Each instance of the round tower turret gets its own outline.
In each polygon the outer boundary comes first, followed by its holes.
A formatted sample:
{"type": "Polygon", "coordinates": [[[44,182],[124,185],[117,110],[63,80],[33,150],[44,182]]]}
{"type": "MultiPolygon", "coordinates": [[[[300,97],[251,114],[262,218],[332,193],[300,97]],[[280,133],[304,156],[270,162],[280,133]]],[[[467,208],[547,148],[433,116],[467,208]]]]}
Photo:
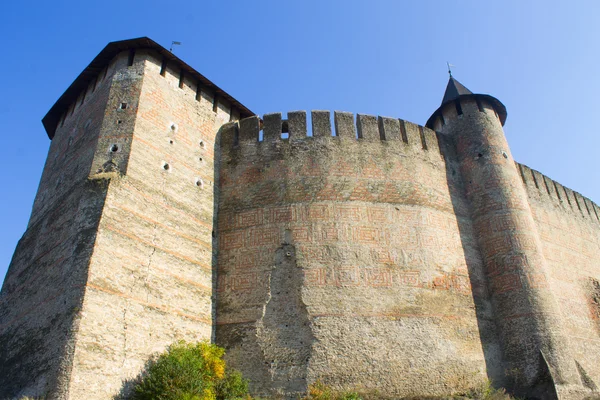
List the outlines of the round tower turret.
{"type": "Polygon", "coordinates": [[[546,264],[539,236],[522,181],[510,151],[503,129],[507,114],[506,109],[500,101],[489,95],[474,94],[451,76],[441,105],[428,120],[427,127],[452,137],[471,210],[474,229],[486,270],[490,295],[495,309],[496,323],[503,352],[505,377],[518,395],[547,398],[556,397],[561,385],[579,384],[574,362],[569,356],[566,338],[562,333],[558,306],[550,288],[546,264]]]}

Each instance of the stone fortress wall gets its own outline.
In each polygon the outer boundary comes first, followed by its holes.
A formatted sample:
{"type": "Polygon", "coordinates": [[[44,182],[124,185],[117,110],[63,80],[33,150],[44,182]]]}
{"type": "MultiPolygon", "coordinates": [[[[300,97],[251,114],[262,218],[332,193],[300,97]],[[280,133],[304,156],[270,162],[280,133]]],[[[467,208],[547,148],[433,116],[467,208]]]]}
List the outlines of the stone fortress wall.
{"type": "Polygon", "coordinates": [[[540,237],[545,258],[549,268],[550,283],[557,298],[565,332],[569,340],[569,350],[572,356],[577,362],[576,366],[582,375],[590,375],[590,386],[600,385],[600,365],[597,361],[597,356],[600,352],[600,208],[592,201],[542,174],[523,165],[519,164],[532,212],[540,237]]]}
{"type": "Polygon", "coordinates": [[[119,42],[101,63],[95,60],[75,82],[85,82],[67,102],[59,100],[60,117],[45,123],[52,141],[28,228],[18,245],[0,295],[0,398],[25,395],[55,398],[109,399],[143,368],[146,359],[177,339],[210,339],[227,348],[228,362],[250,378],[253,393],[295,397],[318,378],[337,388],[377,391],[388,396],[439,394],[466,389],[488,377],[501,385],[547,387],[537,381],[550,380],[562,399],[576,399],[600,385],[597,356],[600,352],[600,209],[593,202],[523,165],[514,162],[506,146],[506,157],[469,154],[483,142],[462,143],[449,130],[474,118],[471,126],[490,124],[483,133],[492,148],[506,145],[494,104],[461,99],[460,105],[443,107],[432,129],[392,118],[323,111],[266,114],[261,119],[154,42],[149,45],[138,40],[119,42]],[[542,260],[541,273],[525,265],[534,257],[542,260]],[[524,223],[532,236],[528,242],[518,231],[524,223]],[[503,200],[490,204],[490,193],[503,200]]]}
{"type": "MultiPolygon", "coordinates": [[[[510,234],[524,217],[508,209],[474,221],[462,171],[455,138],[399,119],[334,112],[312,111],[312,136],[307,136],[306,112],[289,112],[285,121],[278,113],[245,119],[224,126],[221,133],[222,161],[220,178],[217,342],[228,349],[231,362],[252,377],[259,393],[297,393],[318,377],[338,387],[385,391],[388,395],[437,394],[463,390],[485,376],[508,385],[519,385],[520,378],[533,387],[548,368],[562,397],[570,396],[580,382],[592,390],[599,377],[595,357],[598,340],[598,210],[594,203],[505,156],[520,174],[516,184],[527,189],[527,196],[550,268],[550,276],[529,267],[517,275],[509,261],[487,260],[483,254],[508,254],[511,260],[534,261],[527,245],[513,243],[528,237],[510,234]],[[539,212],[562,213],[575,208],[578,214],[573,222],[563,214],[564,225],[584,219],[585,228],[576,228],[570,249],[581,254],[562,258],[573,261],[573,275],[564,276],[565,266],[554,262],[555,256],[548,256],[548,228],[540,225],[539,212]],[[549,322],[536,313],[548,312],[543,303],[557,297],[561,316],[552,315],[549,322]],[[544,367],[527,365],[540,356],[538,340],[549,343],[544,367]],[[540,193],[553,195],[555,202],[539,201],[540,193]],[[543,306],[524,304],[533,295],[543,306]],[[526,321],[523,327],[514,321],[521,317],[526,321]],[[517,353],[518,360],[512,365],[510,358],[517,353]],[[571,287],[559,282],[568,277],[571,287]],[[480,242],[488,231],[490,241],[480,242]],[[580,310],[574,315],[566,306],[580,310]],[[542,286],[550,293],[537,293],[542,286]],[[480,224],[476,235],[472,224],[480,224]],[[523,356],[530,350],[532,359],[523,356]]],[[[499,120],[492,106],[483,102],[478,111],[488,120],[499,120]]],[[[559,246],[564,235],[555,229],[552,236],[559,246]]],[[[490,189],[499,182],[485,182],[490,189]]]]}
{"type": "Polygon", "coordinates": [[[335,112],[333,137],[329,111],[312,111],[312,137],[306,137],[306,112],[288,112],[289,140],[281,139],[281,114],[264,115],[263,141],[258,141],[259,121],[256,116],[240,121],[238,136],[237,123],[226,124],[221,133],[222,162],[220,175],[217,343],[226,346],[231,362],[258,383],[260,393],[268,393],[273,386],[284,393],[306,391],[306,384],[319,378],[334,385],[381,391],[391,395],[447,393],[448,388],[465,389],[486,375],[486,357],[498,358],[490,305],[487,297],[481,259],[474,239],[464,192],[454,161],[444,157],[445,139],[431,130],[402,120],[358,114],[356,131],[353,114],[335,112]]]}

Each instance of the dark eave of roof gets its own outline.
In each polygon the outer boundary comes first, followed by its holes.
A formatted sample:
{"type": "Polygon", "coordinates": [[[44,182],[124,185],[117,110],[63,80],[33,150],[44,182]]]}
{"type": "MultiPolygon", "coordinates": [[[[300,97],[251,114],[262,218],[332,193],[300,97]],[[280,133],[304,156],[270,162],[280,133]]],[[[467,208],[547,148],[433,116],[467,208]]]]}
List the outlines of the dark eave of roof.
{"type": "Polygon", "coordinates": [[[186,76],[194,78],[200,82],[201,86],[213,92],[215,96],[228,102],[232,108],[238,109],[241,118],[243,118],[255,115],[254,113],[234,98],[221,89],[205,77],[158,43],[147,37],[141,37],[133,39],[112,42],[107,45],[80,74],[75,80],[56,102],[42,120],[42,122],[50,139],[52,139],[59,121],[62,115],[78,97],[82,91],[87,89],[89,85],[117,54],[125,50],[136,49],[150,49],[156,51],[166,59],[170,66],[174,64],[183,70],[186,76]]]}

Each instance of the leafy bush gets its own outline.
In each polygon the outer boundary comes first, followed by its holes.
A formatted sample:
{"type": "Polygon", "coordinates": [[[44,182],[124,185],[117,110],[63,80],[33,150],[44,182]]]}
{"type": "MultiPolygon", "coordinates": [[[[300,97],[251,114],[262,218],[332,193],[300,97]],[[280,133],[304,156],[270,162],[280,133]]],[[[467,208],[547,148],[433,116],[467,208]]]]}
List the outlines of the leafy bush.
{"type": "Polygon", "coordinates": [[[131,399],[136,400],[229,400],[249,398],[247,381],[236,371],[226,371],[225,362],[222,358],[225,350],[207,342],[189,343],[181,341],[170,346],[167,351],[149,362],[148,368],[134,388],[131,399]]]}

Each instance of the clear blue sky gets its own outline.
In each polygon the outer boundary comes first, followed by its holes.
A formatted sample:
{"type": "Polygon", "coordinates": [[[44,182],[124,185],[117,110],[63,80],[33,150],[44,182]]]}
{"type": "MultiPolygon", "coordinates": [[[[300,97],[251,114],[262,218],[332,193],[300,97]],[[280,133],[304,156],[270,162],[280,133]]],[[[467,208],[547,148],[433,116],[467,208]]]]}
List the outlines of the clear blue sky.
{"type": "Polygon", "coordinates": [[[598,184],[600,137],[598,130],[600,103],[600,24],[600,1],[453,1],[449,0],[429,1],[245,1],[109,1],[4,1],[0,15],[0,41],[4,54],[0,63],[0,122],[3,129],[3,172],[0,176],[0,282],[3,278],[17,242],[25,230],[50,142],[40,120],[71,82],[108,42],[147,35],[168,48],[173,39],[184,43],[175,50],[177,55],[258,114],[303,109],[329,109],[392,116],[423,124],[440,103],[447,80],[446,60],[455,65],[454,76],[474,92],[491,94],[501,100],[509,110],[505,129],[514,158],[600,203],[600,188],[598,184]]]}

